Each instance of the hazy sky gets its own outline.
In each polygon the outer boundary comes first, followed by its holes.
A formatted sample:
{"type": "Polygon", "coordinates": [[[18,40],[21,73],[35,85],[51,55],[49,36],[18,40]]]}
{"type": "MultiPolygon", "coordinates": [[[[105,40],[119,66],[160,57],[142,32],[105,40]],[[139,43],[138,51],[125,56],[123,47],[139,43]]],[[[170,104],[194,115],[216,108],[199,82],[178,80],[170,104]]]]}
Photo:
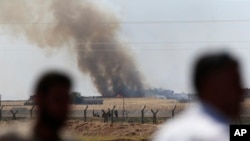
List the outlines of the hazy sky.
{"type": "MultiPolygon", "coordinates": [[[[222,49],[231,52],[237,56],[242,62],[245,86],[250,88],[250,58],[249,54],[250,48],[250,0],[92,0],[97,4],[104,9],[110,9],[120,19],[121,27],[119,34],[121,41],[127,44],[131,51],[140,70],[145,79],[145,83],[150,87],[171,89],[177,92],[192,92],[192,88],[190,85],[190,80],[193,60],[202,52],[218,50],[222,49]]],[[[6,33],[4,26],[5,21],[0,21],[0,60],[0,93],[3,99],[27,99],[32,92],[32,85],[36,78],[43,71],[51,68],[55,68],[66,71],[73,76],[76,85],[74,90],[79,91],[84,95],[98,95],[97,91],[92,84],[88,76],[79,72],[74,57],[70,54],[66,48],[51,50],[39,48],[29,42],[23,37],[13,37],[6,33]]]]}

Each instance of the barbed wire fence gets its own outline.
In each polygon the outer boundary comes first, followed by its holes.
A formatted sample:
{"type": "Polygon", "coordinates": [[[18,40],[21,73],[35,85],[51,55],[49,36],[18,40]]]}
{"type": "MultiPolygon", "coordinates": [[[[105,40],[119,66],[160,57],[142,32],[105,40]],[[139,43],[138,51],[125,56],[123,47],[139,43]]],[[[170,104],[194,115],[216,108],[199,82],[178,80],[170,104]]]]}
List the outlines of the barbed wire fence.
{"type": "MultiPolygon", "coordinates": [[[[107,109],[104,108],[100,109],[91,109],[89,105],[82,105],[82,110],[80,109],[72,109],[70,114],[69,115],[69,119],[77,119],[82,120],[85,122],[99,121],[101,122],[114,123],[118,122],[139,123],[143,124],[146,123],[151,123],[156,124],[166,120],[167,119],[173,118],[174,114],[172,113],[179,113],[180,111],[176,110],[176,104],[174,104],[172,109],[161,110],[157,109],[150,109],[150,105],[144,105],[141,110],[133,110],[125,109],[127,110],[120,109],[116,109],[116,105],[111,106],[107,109]],[[148,109],[145,108],[147,107],[148,109]],[[124,112],[124,117],[123,115],[124,112]]],[[[34,105],[1,105],[0,108],[0,120],[11,120],[28,119],[32,119],[36,117],[37,107],[34,105]]]]}
{"type": "MultiPolygon", "coordinates": [[[[75,119],[82,120],[85,122],[93,122],[95,121],[109,123],[111,124],[116,123],[127,123],[150,124],[159,124],[169,119],[173,118],[185,109],[187,106],[180,105],[177,103],[172,103],[172,105],[168,107],[159,109],[154,107],[153,109],[151,105],[146,105],[141,106],[138,110],[117,108],[120,105],[110,105],[109,107],[105,106],[99,105],[100,109],[93,109],[92,105],[78,105],[78,108],[73,107],[69,115],[69,119],[75,119]]],[[[33,105],[7,105],[0,100],[1,105],[0,106],[0,120],[18,120],[23,119],[28,120],[36,118],[37,114],[37,106],[33,105]]],[[[250,123],[250,112],[248,109],[244,109],[239,119],[235,119],[232,123],[243,124],[250,123]]]]}

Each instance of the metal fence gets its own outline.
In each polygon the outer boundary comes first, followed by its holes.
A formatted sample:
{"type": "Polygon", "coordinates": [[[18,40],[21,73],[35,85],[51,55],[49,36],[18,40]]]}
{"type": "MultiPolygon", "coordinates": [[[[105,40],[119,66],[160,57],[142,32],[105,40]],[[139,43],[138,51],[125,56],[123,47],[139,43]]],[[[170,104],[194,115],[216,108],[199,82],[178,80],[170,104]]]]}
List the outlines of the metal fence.
{"type": "MultiPolygon", "coordinates": [[[[108,109],[97,109],[99,110],[88,109],[88,106],[82,106],[82,108],[75,109],[73,108],[70,113],[69,116],[70,119],[80,119],[86,121],[86,122],[91,121],[95,121],[112,122],[110,123],[117,122],[130,122],[147,123],[152,122],[150,123],[156,124],[166,120],[167,119],[172,118],[183,110],[178,109],[176,105],[172,105],[174,106],[170,109],[165,110],[151,109],[149,111],[149,108],[145,109],[145,105],[141,110],[116,110],[115,107],[108,109]]],[[[36,117],[37,115],[37,107],[35,106],[10,105],[3,105],[1,106],[0,107],[0,120],[6,120],[27,119],[31,119],[36,117]]],[[[250,116],[250,110],[246,109],[242,111],[241,117],[248,120],[250,116]]]]}

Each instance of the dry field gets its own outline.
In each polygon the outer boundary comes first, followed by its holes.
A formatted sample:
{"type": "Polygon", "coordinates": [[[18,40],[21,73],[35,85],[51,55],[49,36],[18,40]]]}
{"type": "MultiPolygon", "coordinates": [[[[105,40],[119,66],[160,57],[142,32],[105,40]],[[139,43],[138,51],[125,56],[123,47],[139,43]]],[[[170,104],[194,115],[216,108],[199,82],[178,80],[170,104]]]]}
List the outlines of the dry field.
{"type": "MultiPolygon", "coordinates": [[[[145,140],[151,136],[153,132],[159,127],[150,123],[148,124],[132,123],[117,122],[113,124],[107,123],[103,123],[99,121],[91,122],[85,122],[81,120],[69,120],[65,126],[64,133],[71,134],[81,137],[84,140],[122,140],[120,139],[127,140],[145,140]]],[[[179,103],[174,100],[159,99],[147,98],[124,98],[124,105],[125,110],[141,110],[144,105],[146,105],[145,110],[152,110],[150,109],[157,110],[155,109],[164,110],[168,110],[172,109],[175,104],[177,105],[177,109],[182,109],[187,105],[184,103],[179,103]]],[[[89,105],[88,109],[92,111],[93,110],[100,110],[102,109],[107,110],[108,108],[112,109],[113,106],[116,106],[116,109],[121,110],[123,109],[123,99],[119,98],[110,98],[108,99],[104,99],[103,105],[89,105]]],[[[25,123],[30,121],[16,120],[18,121],[0,121],[0,129],[5,129],[5,127],[11,127],[11,125],[16,126],[21,126],[25,123]]],[[[8,110],[14,107],[20,107],[16,105],[22,106],[23,104],[26,101],[4,101],[1,105],[8,105],[4,109],[8,110]]],[[[83,110],[87,105],[72,105],[72,110],[83,110]]],[[[29,109],[32,106],[23,106],[29,109]]]]}
{"type": "MultiPolygon", "coordinates": [[[[148,98],[125,98],[124,101],[125,109],[130,110],[141,110],[141,108],[145,105],[146,105],[146,109],[144,110],[157,109],[161,110],[163,109],[165,110],[173,107],[174,104],[177,104],[177,107],[182,109],[185,105],[184,103],[180,103],[175,100],[164,99],[148,98]]],[[[101,105],[89,105],[89,109],[93,109],[96,110],[112,108],[114,106],[116,106],[116,109],[120,109],[119,110],[123,109],[123,99],[121,98],[106,98],[108,99],[104,99],[104,103],[101,105]]],[[[25,101],[21,100],[19,101],[1,101],[2,105],[15,105],[13,106],[24,105],[25,101]]],[[[72,108],[75,109],[81,109],[84,107],[86,107],[86,105],[72,105],[72,108]]]]}
{"type": "MultiPolygon", "coordinates": [[[[100,140],[114,141],[115,140],[128,140],[132,141],[146,140],[151,137],[153,133],[157,130],[160,125],[145,124],[135,123],[131,123],[117,122],[113,124],[109,123],[103,123],[98,121],[90,122],[85,122],[81,120],[68,120],[63,131],[64,134],[68,134],[80,137],[83,140],[93,141],[100,140]]],[[[189,106],[189,103],[180,103],[174,100],[157,99],[147,98],[124,98],[125,106],[125,110],[140,110],[146,104],[146,110],[154,109],[165,110],[170,110],[176,103],[177,109],[175,110],[183,110],[184,108],[189,106]]],[[[96,110],[112,108],[115,104],[117,110],[122,110],[123,106],[123,99],[116,98],[112,99],[104,99],[104,105],[89,105],[89,110],[96,110]]],[[[18,120],[14,121],[10,120],[11,121],[0,121],[0,129],[4,129],[7,127],[11,127],[12,124],[14,127],[21,126],[31,121],[18,120]]],[[[2,102],[2,105],[23,105],[24,101],[9,101],[7,102],[2,102]]],[[[250,99],[245,99],[242,105],[243,109],[247,112],[250,107],[250,99]]],[[[72,110],[80,110],[84,109],[87,105],[72,105],[72,110]]],[[[250,123],[249,118],[243,118],[243,122],[250,123]]],[[[8,107],[13,107],[11,106],[5,106],[8,107]]]]}
{"type": "MultiPolygon", "coordinates": [[[[124,101],[124,109],[126,110],[141,110],[144,105],[146,105],[145,111],[146,110],[151,110],[151,109],[155,110],[159,109],[160,110],[171,110],[176,103],[177,109],[175,110],[183,110],[186,105],[187,107],[187,103],[180,103],[175,100],[162,99],[148,98],[125,98],[124,101]]],[[[104,103],[101,105],[88,105],[88,110],[103,110],[101,109],[107,110],[108,108],[112,109],[114,105],[116,110],[122,110],[123,108],[123,99],[121,98],[106,98],[108,99],[104,99],[104,103]]],[[[24,102],[26,101],[2,101],[2,105],[6,105],[5,108],[10,109],[13,107],[20,107],[24,105],[24,102]]],[[[82,110],[87,106],[85,105],[71,105],[73,111],[74,110],[82,110]]],[[[24,106],[25,107],[29,109],[30,109],[31,106],[24,106]]]]}
{"type": "Polygon", "coordinates": [[[25,100],[4,100],[6,101],[1,101],[1,105],[24,105],[25,100]]]}
{"type": "MultiPolygon", "coordinates": [[[[79,140],[96,141],[102,141],[107,140],[105,141],[124,140],[131,140],[135,141],[146,140],[152,136],[152,135],[158,127],[157,125],[147,124],[142,124],[121,123],[109,124],[111,123],[93,122],[84,122],[80,120],[69,120],[66,124],[64,130],[63,128],[62,134],[67,136],[71,136],[81,139],[79,140]]],[[[9,132],[10,129],[12,132],[14,128],[16,130],[20,133],[25,134],[22,132],[27,132],[32,126],[34,121],[21,121],[15,120],[17,121],[0,121],[0,132],[9,132]],[[5,129],[8,128],[9,130],[5,129]]]]}
{"type": "MultiPolygon", "coordinates": [[[[140,111],[145,104],[146,106],[145,110],[146,110],[150,111],[151,109],[155,110],[159,109],[161,112],[161,110],[165,111],[169,111],[174,107],[172,106],[176,105],[176,111],[180,111],[184,109],[190,105],[189,103],[181,103],[175,100],[166,99],[146,98],[125,98],[124,101],[124,110],[136,111],[140,111]]],[[[101,105],[88,105],[88,110],[90,111],[94,110],[96,111],[104,109],[105,110],[112,109],[114,105],[115,107],[116,105],[115,109],[118,110],[123,110],[123,99],[121,98],[106,98],[108,99],[104,99],[104,103],[101,105]]],[[[31,110],[31,106],[23,106],[25,101],[23,100],[21,101],[3,101],[2,100],[1,105],[6,105],[3,110],[9,110],[13,108],[14,107],[24,107],[31,110]]],[[[250,114],[250,98],[246,98],[242,104],[242,108],[247,114],[249,110],[249,116],[250,114]]],[[[85,109],[87,105],[71,105],[71,110],[74,111],[83,110],[85,109]]]]}
{"type": "Polygon", "coordinates": [[[156,125],[148,124],[143,124],[123,123],[118,123],[112,124],[108,123],[96,122],[88,122],[86,123],[82,121],[72,120],[71,120],[67,122],[67,127],[66,125],[65,131],[77,136],[81,136],[86,139],[89,140],[99,140],[102,138],[106,138],[107,140],[120,139],[127,139],[140,140],[150,138],[151,136],[157,128],[157,126],[156,125]]]}
{"type": "MultiPolygon", "coordinates": [[[[150,110],[152,109],[157,110],[155,109],[163,110],[167,110],[172,109],[172,108],[176,103],[177,105],[177,107],[182,109],[183,108],[185,104],[183,103],[176,102],[176,100],[161,99],[149,98],[125,98],[124,101],[124,105],[125,110],[141,110],[145,104],[146,106],[145,110],[150,110]]],[[[113,106],[116,106],[116,109],[121,110],[123,109],[123,99],[121,98],[110,98],[108,99],[104,99],[104,101],[103,105],[89,105],[88,109],[95,110],[106,109],[110,108],[111,110],[113,106]]],[[[81,108],[86,106],[80,105],[72,105],[73,109],[76,109],[81,108]]]]}

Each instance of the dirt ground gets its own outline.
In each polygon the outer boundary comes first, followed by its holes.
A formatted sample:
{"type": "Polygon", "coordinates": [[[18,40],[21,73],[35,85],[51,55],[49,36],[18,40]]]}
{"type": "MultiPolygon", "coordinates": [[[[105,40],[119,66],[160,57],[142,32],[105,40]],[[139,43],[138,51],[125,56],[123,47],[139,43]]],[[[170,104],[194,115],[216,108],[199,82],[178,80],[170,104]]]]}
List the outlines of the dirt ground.
{"type": "Polygon", "coordinates": [[[150,135],[154,132],[157,127],[158,126],[150,124],[128,123],[118,123],[110,124],[112,123],[93,122],[85,122],[77,120],[71,120],[67,122],[66,129],[65,127],[66,132],[72,132],[72,133],[84,136],[96,136],[94,135],[104,136],[108,135],[109,136],[146,136],[150,135]]]}
{"type": "MultiPolygon", "coordinates": [[[[63,131],[63,134],[66,134],[75,136],[79,137],[83,140],[102,140],[102,136],[104,141],[105,140],[120,140],[123,138],[128,138],[125,140],[144,140],[150,137],[159,126],[150,124],[130,123],[118,123],[110,124],[112,123],[94,122],[85,122],[81,120],[68,120],[63,131]]],[[[24,125],[30,125],[30,121],[26,120],[28,121],[22,120],[23,121],[17,120],[14,121],[12,120],[8,121],[0,121],[0,129],[5,129],[10,127],[15,128],[24,127],[24,125]]]]}

